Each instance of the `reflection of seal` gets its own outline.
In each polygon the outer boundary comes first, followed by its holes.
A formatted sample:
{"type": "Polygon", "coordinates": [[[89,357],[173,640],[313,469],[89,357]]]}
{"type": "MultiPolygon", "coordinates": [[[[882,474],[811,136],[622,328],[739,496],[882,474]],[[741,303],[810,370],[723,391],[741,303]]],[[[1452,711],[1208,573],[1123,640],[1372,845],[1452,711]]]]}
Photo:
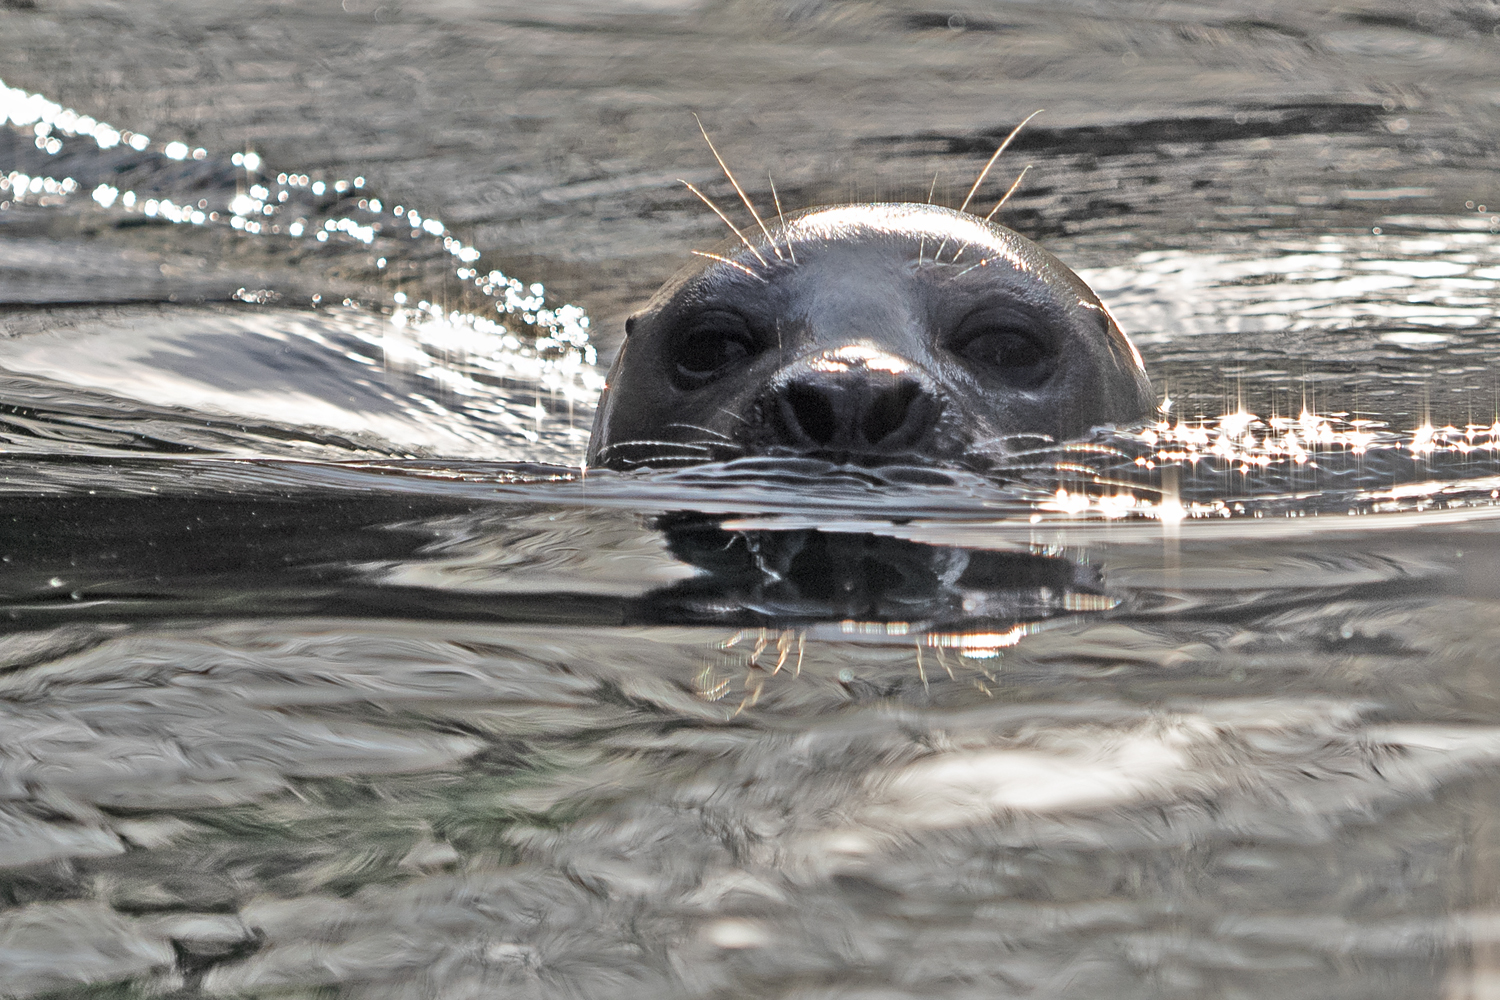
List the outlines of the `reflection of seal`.
{"type": "Polygon", "coordinates": [[[1083,610],[1104,610],[1118,603],[1107,595],[1101,575],[1096,568],[1061,556],[937,546],[874,534],[803,529],[788,531],[729,531],[713,518],[689,513],[670,515],[657,522],[673,555],[702,572],[647,595],[626,612],[626,620],[664,624],[708,623],[779,628],[850,620],[905,623],[910,630],[891,634],[906,635],[933,629],[988,633],[1083,610]]]}
{"type": "Polygon", "coordinates": [[[918,204],[867,204],[814,210],[791,219],[761,240],[724,248],[671,279],[627,325],[627,339],[607,381],[589,447],[590,464],[619,468],[686,464],[751,455],[816,456],[853,464],[932,463],[986,467],[1017,438],[1070,439],[1097,425],[1135,420],[1153,408],[1150,390],[1139,356],[1091,290],[1066,266],[1015,232],[953,210],[918,204]]]}

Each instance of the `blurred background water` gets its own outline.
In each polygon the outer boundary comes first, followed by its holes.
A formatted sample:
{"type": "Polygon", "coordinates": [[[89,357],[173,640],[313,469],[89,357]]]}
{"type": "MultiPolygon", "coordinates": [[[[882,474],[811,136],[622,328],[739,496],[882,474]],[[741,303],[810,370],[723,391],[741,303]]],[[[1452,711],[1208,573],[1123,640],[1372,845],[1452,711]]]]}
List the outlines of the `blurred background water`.
{"type": "Polygon", "coordinates": [[[1321,5],[881,0],[560,0],[546,5],[395,0],[220,3],[0,1],[0,835],[0,997],[1500,997],[1500,533],[1500,317],[1500,5],[1485,1],[1321,5]],[[797,207],[870,198],[958,202],[999,140],[1038,107],[993,181],[995,198],[1031,164],[1003,219],[1080,270],[1139,344],[1165,408],[1162,418],[1019,458],[1000,478],[941,481],[767,461],[625,475],[580,470],[595,397],[628,313],[720,228],[678,179],[732,197],[691,117],[698,113],[756,201],[797,207]]]}

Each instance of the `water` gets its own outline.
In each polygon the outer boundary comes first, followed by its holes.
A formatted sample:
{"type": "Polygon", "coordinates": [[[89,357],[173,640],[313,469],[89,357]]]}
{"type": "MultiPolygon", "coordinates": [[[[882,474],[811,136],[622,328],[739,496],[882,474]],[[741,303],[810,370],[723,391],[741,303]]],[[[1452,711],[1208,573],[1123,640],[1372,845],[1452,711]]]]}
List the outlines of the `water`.
{"type": "Polygon", "coordinates": [[[2,3],[0,172],[0,995],[21,997],[932,996],[1488,997],[1500,994],[1500,702],[1495,698],[1500,498],[1500,195],[1493,178],[1500,16],[1491,6],[1259,5],[1252,11],[1105,4],[711,3],[550,4],[90,5],[2,3]],[[1000,136],[1042,106],[1001,167],[1035,164],[1006,218],[1081,270],[1139,344],[1167,409],[1164,419],[1019,457],[992,480],[751,461],[635,476],[580,470],[595,395],[625,314],[718,229],[677,177],[732,200],[687,111],[698,111],[756,199],[769,204],[768,170],[790,207],[877,196],[958,202],[1000,136]]]}

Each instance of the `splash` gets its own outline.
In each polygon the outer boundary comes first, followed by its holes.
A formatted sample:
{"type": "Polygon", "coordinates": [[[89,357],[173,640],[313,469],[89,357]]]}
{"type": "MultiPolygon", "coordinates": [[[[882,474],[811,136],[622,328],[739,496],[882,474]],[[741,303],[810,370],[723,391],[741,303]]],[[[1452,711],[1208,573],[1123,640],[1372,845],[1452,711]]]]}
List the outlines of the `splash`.
{"type": "MultiPolygon", "coordinates": [[[[597,392],[599,380],[590,373],[598,357],[589,337],[590,319],[581,307],[570,304],[547,307],[545,286],[478,265],[482,252],[453,233],[443,221],[412,206],[388,205],[370,189],[364,176],[327,179],[294,170],[272,173],[259,153],[247,150],[229,156],[235,179],[234,191],[209,191],[206,197],[167,197],[96,179],[82,179],[64,171],[26,173],[15,169],[0,175],[0,210],[16,205],[56,206],[68,204],[86,192],[98,210],[138,216],[184,226],[223,227],[253,236],[276,236],[296,242],[340,242],[383,250],[374,264],[384,272],[410,241],[422,241],[454,259],[453,277],[494,302],[495,312],[511,321],[507,327],[485,318],[420,302],[414,307],[429,328],[438,314],[471,334],[482,329],[497,336],[508,351],[522,349],[511,327],[529,327],[531,351],[544,384],[569,376],[586,391],[597,392]]],[[[162,141],[97,120],[39,95],[0,82],[0,125],[32,132],[36,148],[49,157],[62,157],[84,143],[106,152],[119,147],[166,161],[218,161],[205,149],[174,140],[162,141]]],[[[266,302],[274,292],[242,288],[235,297],[247,302],[266,302]]],[[[411,318],[404,293],[393,293],[396,316],[411,318]]],[[[76,159],[66,158],[74,173],[84,173],[76,159]]]]}

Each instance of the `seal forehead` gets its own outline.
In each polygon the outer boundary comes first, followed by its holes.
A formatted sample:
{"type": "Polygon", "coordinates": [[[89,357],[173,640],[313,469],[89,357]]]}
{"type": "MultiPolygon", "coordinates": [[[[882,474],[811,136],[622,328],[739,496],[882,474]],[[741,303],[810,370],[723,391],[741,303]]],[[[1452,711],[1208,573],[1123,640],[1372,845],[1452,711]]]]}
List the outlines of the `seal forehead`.
{"type": "Polygon", "coordinates": [[[784,229],[788,237],[795,240],[817,240],[830,241],[870,234],[912,238],[946,240],[955,248],[965,245],[982,247],[991,258],[1000,257],[1018,271],[1033,271],[1033,262],[1019,252],[1001,232],[980,218],[930,206],[913,204],[866,204],[839,206],[818,210],[790,221],[784,229]]]}

